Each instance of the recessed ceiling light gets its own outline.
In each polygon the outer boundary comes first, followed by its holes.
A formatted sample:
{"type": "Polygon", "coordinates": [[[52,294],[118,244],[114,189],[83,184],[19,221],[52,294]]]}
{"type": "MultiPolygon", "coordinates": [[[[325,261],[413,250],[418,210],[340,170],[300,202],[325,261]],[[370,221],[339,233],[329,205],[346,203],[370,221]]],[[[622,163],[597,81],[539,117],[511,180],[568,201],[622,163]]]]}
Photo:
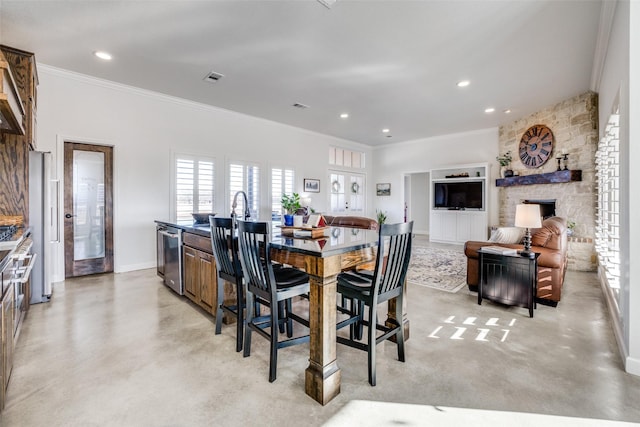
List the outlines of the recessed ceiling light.
{"type": "Polygon", "coordinates": [[[345,119],[349,117],[349,114],[347,113],[342,113],[341,115],[340,113],[340,118],[341,118],[345,119]]]}
{"type": "Polygon", "coordinates": [[[390,129],[386,128],[382,129],[382,132],[385,133],[389,133],[390,131],[390,129]]]}
{"type": "Polygon", "coordinates": [[[97,57],[104,60],[110,60],[112,59],[112,55],[107,52],[101,51],[95,51],[94,54],[97,57]]]}
{"type": "Polygon", "coordinates": [[[509,109],[505,109],[503,112],[506,114],[510,114],[511,112],[511,110],[509,109]]]}
{"type": "Polygon", "coordinates": [[[469,86],[470,82],[469,80],[462,80],[464,81],[459,81],[457,84],[458,87],[464,87],[469,86]]]}
{"type": "Polygon", "coordinates": [[[495,108],[487,108],[483,111],[486,113],[493,113],[495,110],[495,108]]]}

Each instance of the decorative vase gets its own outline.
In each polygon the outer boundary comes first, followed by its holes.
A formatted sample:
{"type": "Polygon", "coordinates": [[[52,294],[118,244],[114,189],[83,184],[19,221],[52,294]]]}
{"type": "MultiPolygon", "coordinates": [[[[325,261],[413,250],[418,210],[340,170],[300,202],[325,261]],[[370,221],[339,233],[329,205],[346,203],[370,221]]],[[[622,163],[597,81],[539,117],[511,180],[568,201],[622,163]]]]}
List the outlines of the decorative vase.
{"type": "Polygon", "coordinates": [[[293,226],[294,222],[294,216],[289,214],[285,214],[284,217],[284,225],[287,226],[293,226]]]}
{"type": "Polygon", "coordinates": [[[515,176],[513,170],[507,168],[504,172],[504,177],[506,178],[515,176]]]}

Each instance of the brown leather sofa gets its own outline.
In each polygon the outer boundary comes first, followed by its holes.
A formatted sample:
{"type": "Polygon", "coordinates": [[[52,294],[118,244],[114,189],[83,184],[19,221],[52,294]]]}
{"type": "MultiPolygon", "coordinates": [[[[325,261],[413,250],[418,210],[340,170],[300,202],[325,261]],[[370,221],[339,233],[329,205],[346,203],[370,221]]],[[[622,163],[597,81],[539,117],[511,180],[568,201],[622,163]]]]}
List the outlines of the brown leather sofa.
{"type": "Polygon", "coordinates": [[[374,230],[378,230],[378,222],[374,219],[358,216],[334,216],[324,215],[325,220],[328,225],[332,226],[347,227],[365,229],[374,230]]]}
{"type": "MultiPolygon", "coordinates": [[[[567,265],[567,230],[566,219],[559,217],[552,217],[544,220],[541,228],[532,230],[532,251],[540,253],[538,260],[538,274],[537,301],[547,305],[556,306],[561,298],[561,293],[567,265]]],[[[520,249],[524,249],[522,244],[508,244],[487,242],[467,241],[464,250],[467,257],[467,283],[470,290],[477,292],[479,281],[479,260],[478,249],[484,246],[499,246],[520,249]]]]}

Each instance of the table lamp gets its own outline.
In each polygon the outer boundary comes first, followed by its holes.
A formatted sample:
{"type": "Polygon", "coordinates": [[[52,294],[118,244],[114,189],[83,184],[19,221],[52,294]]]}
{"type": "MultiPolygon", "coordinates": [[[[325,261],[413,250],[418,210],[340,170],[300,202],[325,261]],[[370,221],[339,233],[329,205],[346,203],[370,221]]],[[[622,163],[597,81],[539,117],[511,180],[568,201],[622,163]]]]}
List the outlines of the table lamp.
{"type": "Polygon", "coordinates": [[[542,226],[541,222],[540,205],[536,204],[520,204],[516,206],[515,221],[515,226],[518,227],[526,228],[526,231],[524,239],[524,250],[520,253],[522,257],[535,258],[535,253],[531,249],[531,237],[530,228],[539,228],[542,226]]]}

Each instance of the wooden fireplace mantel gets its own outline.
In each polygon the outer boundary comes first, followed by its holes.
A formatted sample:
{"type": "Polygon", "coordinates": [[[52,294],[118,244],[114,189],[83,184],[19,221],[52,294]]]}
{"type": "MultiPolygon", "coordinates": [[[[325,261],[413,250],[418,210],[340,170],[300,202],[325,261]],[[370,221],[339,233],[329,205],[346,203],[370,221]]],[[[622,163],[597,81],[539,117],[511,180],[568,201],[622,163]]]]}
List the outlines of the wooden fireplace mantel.
{"type": "Polygon", "coordinates": [[[503,187],[527,185],[564,183],[574,181],[582,181],[582,170],[562,170],[549,173],[518,176],[515,176],[506,178],[496,179],[496,187],[503,187]]]}

